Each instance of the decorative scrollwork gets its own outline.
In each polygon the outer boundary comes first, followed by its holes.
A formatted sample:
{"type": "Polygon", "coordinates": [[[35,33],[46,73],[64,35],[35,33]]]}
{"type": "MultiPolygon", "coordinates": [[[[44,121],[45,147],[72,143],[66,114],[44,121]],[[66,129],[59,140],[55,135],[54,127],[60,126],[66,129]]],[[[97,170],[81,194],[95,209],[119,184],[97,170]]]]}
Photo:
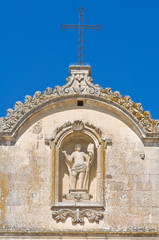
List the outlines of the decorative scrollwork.
{"type": "Polygon", "coordinates": [[[101,136],[102,136],[102,132],[101,129],[96,127],[96,126],[89,122],[86,122],[85,125],[86,126],[93,129],[101,136]]]}
{"type": "Polygon", "coordinates": [[[92,123],[88,122],[85,123],[79,120],[75,120],[77,121],[71,122],[69,121],[64,123],[64,124],[57,128],[55,130],[52,137],[51,138],[47,138],[45,139],[45,143],[46,145],[50,145],[50,144],[62,130],[65,130],[67,128],[72,128],[74,132],[75,131],[81,131],[85,128],[89,128],[94,130],[95,132],[101,136],[102,136],[102,131],[94,125],[92,123]]]}
{"type": "Polygon", "coordinates": [[[28,95],[25,98],[25,103],[19,102],[21,101],[16,102],[14,109],[7,109],[7,117],[1,118],[0,125],[0,132],[2,136],[7,133],[9,134],[26,114],[31,111],[38,106],[39,107],[43,104],[49,102],[53,99],[64,96],[69,95],[78,95],[76,94],[85,95],[93,95],[98,97],[103,100],[106,100],[113,104],[119,105],[125,111],[136,121],[137,121],[142,128],[146,133],[159,133],[159,120],[152,119],[150,112],[144,110],[140,103],[136,103],[131,100],[130,96],[126,96],[124,97],[117,91],[113,93],[110,87],[105,89],[105,90],[97,84],[93,84],[93,81],[88,72],[88,71],[79,70],[75,70],[75,68],[73,73],[71,72],[69,77],[66,80],[67,83],[62,87],[58,86],[55,87],[54,91],[48,87],[43,94],[39,91],[35,92],[34,96],[32,97],[28,95]]]}
{"type": "Polygon", "coordinates": [[[66,209],[61,209],[57,211],[53,211],[52,215],[53,219],[57,221],[58,222],[65,222],[69,216],[70,217],[72,218],[72,224],[84,224],[84,218],[87,218],[90,223],[95,223],[93,222],[99,223],[99,222],[103,217],[103,212],[92,209],[86,209],[82,210],[78,208],[76,210],[66,209]]]}

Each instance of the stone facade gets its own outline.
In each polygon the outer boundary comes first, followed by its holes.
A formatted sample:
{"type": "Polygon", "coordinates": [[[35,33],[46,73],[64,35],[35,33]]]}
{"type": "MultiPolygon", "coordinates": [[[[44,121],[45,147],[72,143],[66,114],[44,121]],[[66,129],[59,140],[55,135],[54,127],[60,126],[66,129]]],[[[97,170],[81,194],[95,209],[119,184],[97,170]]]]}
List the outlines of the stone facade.
{"type": "Polygon", "coordinates": [[[102,89],[98,84],[94,85],[91,76],[91,68],[87,66],[70,66],[66,85],[62,87],[57,86],[54,91],[48,87],[44,93],[36,92],[33,97],[26,96],[25,103],[17,102],[14,108],[7,111],[7,116],[0,119],[0,157],[1,161],[0,170],[0,239],[113,239],[159,239],[159,203],[158,199],[159,191],[159,121],[152,119],[150,113],[143,110],[142,106],[133,102],[129,96],[124,97],[118,92],[112,92],[110,88],[102,89]],[[76,149],[75,145],[80,145],[80,149],[76,149]],[[82,185],[78,182],[82,180],[82,185]]]}

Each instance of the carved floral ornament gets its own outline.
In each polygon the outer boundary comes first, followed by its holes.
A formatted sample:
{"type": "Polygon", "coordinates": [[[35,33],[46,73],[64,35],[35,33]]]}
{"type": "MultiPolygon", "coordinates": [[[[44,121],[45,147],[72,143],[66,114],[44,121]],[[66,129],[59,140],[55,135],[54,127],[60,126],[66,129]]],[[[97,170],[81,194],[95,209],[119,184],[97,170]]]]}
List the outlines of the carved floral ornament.
{"type": "MultiPolygon", "coordinates": [[[[9,135],[16,127],[20,121],[30,114],[35,109],[50,103],[50,101],[53,101],[57,99],[61,100],[61,97],[74,96],[94,96],[98,99],[104,101],[106,100],[109,103],[114,104],[125,112],[138,123],[145,133],[159,133],[159,120],[155,120],[151,118],[151,115],[149,111],[145,111],[140,103],[136,103],[131,100],[130,96],[123,97],[118,91],[112,92],[111,88],[102,89],[98,84],[93,84],[93,81],[88,71],[79,70],[71,72],[69,77],[66,80],[67,84],[61,87],[57,85],[53,91],[49,86],[45,91],[43,95],[40,91],[36,92],[33,97],[27,95],[25,98],[25,102],[23,103],[19,101],[15,103],[14,109],[7,109],[7,116],[3,118],[0,118],[0,130],[1,136],[8,134],[9,135]]],[[[72,66],[73,69],[76,66],[72,66]]],[[[89,66],[84,66],[87,68],[89,66]]]]}
{"type": "Polygon", "coordinates": [[[92,209],[87,209],[83,210],[76,208],[78,209],[71,210],[73,209],[61,209],[57,211],[53,211],[53,215],[52,213],[53,219],[54,219],[58,222],[65,222],[69,216],[70,217],[72,218],[72,224],[76,224],[81,223],[79,224],[84,224],[84,218],[87,218],[90,223],[95,223],[93,222],[99,223],[99,222],[103,217],[103,213],[99,211],[92,209]]]}

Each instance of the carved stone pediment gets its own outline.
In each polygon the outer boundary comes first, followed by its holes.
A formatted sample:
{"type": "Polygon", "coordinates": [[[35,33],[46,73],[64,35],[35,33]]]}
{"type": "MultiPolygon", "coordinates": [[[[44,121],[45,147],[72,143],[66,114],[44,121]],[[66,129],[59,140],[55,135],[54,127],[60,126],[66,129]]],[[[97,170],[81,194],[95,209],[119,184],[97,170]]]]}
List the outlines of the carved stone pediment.
{"type": "Polygon", "coordinates": [[[84,72],[80,73],[75,73],[70,76],[66,79],[67,84],[61,87],[57,86],[55,87],[54,94],[62,96],[64,95],[71,94],[83,94],[87,95],[92,94],[99,96],[100,96],[103,91],[104,94],[104,90],[97,84],[95,85],[93,84],[93,80],[88,74],[88,72],[84,72]]]}
{"type": "Polygon", "coordinates": [[[93,84],[93,81],[91,77],[91,66],[76,66],[70,66],[69,71],[70,76],[66,80],[66,85],[62,86],[56,86],[53,91],[49,86],[45,91],[43,95],[40,91],[35,92],[34,96],[32,97],[28,95],[25,98],[25,102],[23,103],[19,101],[15,103],[14,109],[7,109],[7,116],[3,118],[0,118],[0,135],[2,136],[11,135],[13,130],[26,118],[34,112],[34,110],[38,109],[43,106],[48,104],[52,101],[56,101],[58,98],[60,102],[61,97],[71,97],[73,96],[89,97],[93,96],[98,100],[109,103],[114,105],[125,113],[137,123],[142,129],[144,133],[153,138],[155,134],[159,134],[159,120],[153,120],[149,111],[145,111],[140,103],[136,103],[131,100],[130,96],[123,97],[118,91],[112,92],[111,88],[107,88],[103,89],[97,84],[93,84]]]}

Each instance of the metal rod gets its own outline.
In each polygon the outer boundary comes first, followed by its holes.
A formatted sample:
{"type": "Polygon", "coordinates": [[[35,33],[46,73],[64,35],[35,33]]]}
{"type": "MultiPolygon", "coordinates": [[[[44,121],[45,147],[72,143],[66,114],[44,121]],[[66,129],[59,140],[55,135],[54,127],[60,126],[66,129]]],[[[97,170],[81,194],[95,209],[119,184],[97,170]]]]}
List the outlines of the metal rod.
{"type": "Polygon", "coordinates": [[[80,17],[81,13],[80,8],[79,10],[79,38],[78,51],[78,65],[80,65],[80,33],[81,29],[80,24],[80,19],[81,15],[80,17]]]}
{"type": "Polygon", "coordinates": [[[78,50],[79,48],[78,53],[78,64],[81,65],[83,64],[83,30],[81,26],[83,25],[83,16],[84,8],[80,8],[78,9],[79,13],[79,46],[78,50]]]}
{"type": "Polygon", "coordinates": [[[85,29],[92,29],[101,30],[102,28],[102,26],[100,24],[96,25],[73,25],[69,24],[71,25],[61,24],[60,26],[61,30],[70,29],[80,29],[78,28],[85,29]]]}
{"type": "Polygon", "coordinates": [[[78,50],[78,63],[79,65],[83,65],[83,29],[94,29],[98,30],[98,31],[102,29],[102,26],[100,24],[94,25],[83,25],[83,18],[84,8],[80,7],[79,9],[78,7],[79,15],[79,24],[76,25],[72,24],[64,24],[64,23],[60,25],[60,27],[62,30],[69,29],[78,29],[79,31],[78,50]]]}
{"type": "MultiPolygon", "coordinates": [[[[81,58],[80,61],[81,59],[80,65],[83,65],[83,28],[81,28],[81,53],[80,51],[81,58]]],[[[82,17],[81,22],[82,24],[81,25],[83,26],[83,14],[84,10],[82,13],[82,17]]]]}

